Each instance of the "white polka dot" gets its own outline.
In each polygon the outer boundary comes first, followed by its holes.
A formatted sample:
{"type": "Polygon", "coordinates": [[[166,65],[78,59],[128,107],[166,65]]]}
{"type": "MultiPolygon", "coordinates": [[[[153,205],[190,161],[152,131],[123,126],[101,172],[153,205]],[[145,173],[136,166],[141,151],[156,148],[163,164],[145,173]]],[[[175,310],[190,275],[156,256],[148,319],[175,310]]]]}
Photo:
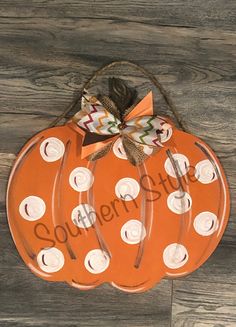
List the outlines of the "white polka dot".
{"type": "Polygon", "coordinates": [[[168,245],[165,249],[163,253],[163,259],[166,266],[171,269],[176,269],[181,267],[184,265],[185,265],[189,258],[187,250],[183,245],[175,243],[168,245]]]}
{"type": "Polygon", "coordinates": [[[120,158],[121,159],[127,160],[126,152],[125,152],[121,138],[118,138],[115,142],[113,146],[113,151],[116,157],[120,158]]]}
{"type": "Polygon", "coordinates": [[[168,128],[168,129],[163,131],[160,135],[161,141],[161,143],[164,143],[168,141],[171,137],[173,133],[173,132],[172,128],[168,128]]]}
{"type": "Polygon", "coordinates": [[[43,159],[48,162],[53,162],[58,160],[64,155],[65,147],[62,141],[57,138],[53,137],[51,137],[46,139],[41,143],[40,148],[40,153],[43,159]]]}
{"type": "Polygon", "coordinates": [[[115,192],[117,197],[125,201],[131,201],[137,197],[140,191],[140,186],[138,182],[135,179],[126,177],[128,178],[123,178],[118,181],[115,187],[115,192]]]}
{"type": "Polygon", "coordinates": [[[196,167],[195,176],[200,182],[204,184],[208,184],[211,183],[217,179],[217,176],[213,166],[211,162],[207,159],[205,160],[203,160],[197,163],[196,167]]]}
{"type": "Polygon", "coordinates": [[[168,198],[167,199],[167,204],[170,210],[175,213],[177,214],[181,214],[186,212],[191,209],[192,204],[192,200],[190,196],[187,192],[176,191],[174,192],[169,194],[168,198]]]}
{"type": "Polygon", "coordinates": [[[122,226],[121,231],[121,237],[124,242],[128,244],[137,244],[142,240],[144,239],[146,235],[146,231],[145,228],[141,222],[137,220],[133,219],[128,221],[122,226]]]}
{"type": "Polygon", "coordinates": [[[19,207],[19,211],[21,216],[25,219],[29,221],[34,221],[39,219],[45,214],[46,208],[45,202],[39,197],[37,196],[28,196],[22,201],[19,207]]]}
{"type": "MultiPolygon", "coordinates": [[[[175,162],[176,168],[180,176],[182,176],[186,174],[188,172],[189,168],[189,162],[188,158],[185,155],[177,153],[175,154],[172,155],[172,156],[175,162]]],[[[176,178],[176,174],[173,166],[170,159],[168,157],[165,162],[164,167],[168,175],[169,175],[172,177],[176,178]]]]}
{"type": "Polygon", "coordinates": [[[53,248],[49,248],[41,250],[38,255],[37,257],[37,261],[40,268],[44,271],[50,273],[59,271],[64,265],[64,256],[62,252],[58,249],[54,247],[53,248]]]}
{"type": "Polygon", "coordinates": [[[108,254],[106,252],[99,249],[96,249],[89,251],[85,258],[84,263],[85,266],[88,271],[94,274],[98,274],[103,272],[108,268],[110,261],[108,254]]]}
{"type": "Polygon", "coordinates": [[[210,212],[201,212],[195,217],[194,222],[194,228],[197,233],[203,236],[208,236],[214,233],[218,228],[219,223],[218,222],[217,217],[214,213],[210,212]]]}
{"type": "Polygon", "coordinates": [[[84,167],[76,167],[71,173],[69,178],[69,182],[72,188],[76,191],[80,192],[87,191],[92,185],[94,181],[94,177],[91,171],[88,169],[84,167]]]}
{"type": "Polygon", "coordinates": [[[81,228],[87,228],[92,226],[96,220],[96,213],[93,207],[88,204],[83,203],[74,208],[72,212],[71,217],[72,220],[75,225],[81,228]]]}

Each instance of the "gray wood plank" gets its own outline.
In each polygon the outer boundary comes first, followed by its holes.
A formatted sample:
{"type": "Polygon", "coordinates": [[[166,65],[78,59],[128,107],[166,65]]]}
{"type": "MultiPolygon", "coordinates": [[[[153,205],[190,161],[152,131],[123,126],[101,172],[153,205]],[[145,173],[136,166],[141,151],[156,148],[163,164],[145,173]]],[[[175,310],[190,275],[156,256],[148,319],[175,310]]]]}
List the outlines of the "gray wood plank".
{"type": "Polygon", "coordinates": [[[197,0],[193,2],[190,0],[185,1],[183,0],[166,1],[162,0],[155,0],[151,2],[144,2],[140,0],[132,0],[126,1],[114,0],[110,1],[98,0],[95,4],[87,1],[66,1],[61,0],[53,1],[46,1],[42,0],[27,2],[20,0],[10,3],[6,0],[1,0],[0,16],[5,17],[62,17],[73,18],[71,17],[82,18],[89,17],[96,20],[107,19],[111,19],[123,21],[130,21],[141,22],[147,24],[195,27],[197,26],[234,28],[235,20],[234,10],[235,4],[233,0],[229,0],[223,4],[221,0],[209,1],[197,0]]]}
{"type": "Polygon", "coordinates": [[[174,281],[173,296],[172,327],[213,327],[234,327],[236,324],[236,285],[225,284],[223,279],[221,283],[204,283],[180,281],[174,281]]]}
{"type": "Polygon", "coordinates": [[[0,135],[0,149],[1,153],[13,153],[15,154],[19,152],[22,147],[31,137],[49,126],[49,125],[55,118],[55,116],[52,117],[35,115],[34,114],[28,115],[23,115],[15,114],[11,115],[5,114],[1,114],[0,119],[1,124],[0,135]]]}
{"type": "Polygon", "coordinates": [[[143,294],[126,294],[113,288],[108,285],[101,286],[97,289],[85,292],[70,287],[62,283],[51,283],[41,280],[36,277],[25,267],[21,269],[16,269],[8,264],[8,269],[1,269],[0,288],[1,295],[0,300],[0,326],[45,326],[49,327],[60,326],[124,326],[156,326],[158,320],[161,326],[166,327],[170,325],[171,302],[171,281],[164,280],[155,288],[143,294]]]}
{"type": "Polygon", "coordinates": [[[13,154],[0,153],[0,203],[1,203],[0,207],[4,205],[5,203],[5,197],[8,179],[10,172],[12,166],[16,156],[13,154]]]}

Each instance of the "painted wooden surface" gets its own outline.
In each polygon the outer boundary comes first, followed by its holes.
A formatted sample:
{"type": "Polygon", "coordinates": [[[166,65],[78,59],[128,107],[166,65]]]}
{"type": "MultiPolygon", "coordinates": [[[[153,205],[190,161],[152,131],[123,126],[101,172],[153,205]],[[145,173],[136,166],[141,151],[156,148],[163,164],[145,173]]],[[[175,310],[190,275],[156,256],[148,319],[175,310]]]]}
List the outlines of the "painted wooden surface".
{"type": "MultiPolygon", "coordinates": [[[[28,2],[21,0],[12,1],[0,0],[0,215],[0,326],[162,326],[204,326],[236,326],[236,261],[235,257],[236,213],[236,119],[235,66],[236,44],[235,27],[236,23],[235,4],[234,0],[158,1],[88,1],[36,0],[28,2]],[[230,221],[221,244],[212,256],[198,271],[183,279],[171,281],[164,280],[152,290],[144,294],[128,295],[106,286],[87,292],[80,292],[63,284],[47,283],[33,276],[24,265],[17,252],[9,232],[5,211],[5,193],[8,176],[15,156],[22,146],[32,135],[48,126],[67,106],[75,97],[77,92],[96,69],[114,60],[131,60],[145,67],[156,76],[168,92],[176,106],[179,115],[186,129],[203,139],[215,150],[223,165],[230,185],[232,205],[230,221]]],[[[114,74],[125,78],[142,92],[153,87],[142,75],[127,67],[119,67],[107,75],[114,74]]],[[[169,114],[162,101],[156,93],[156,110],[169,114]]]]}

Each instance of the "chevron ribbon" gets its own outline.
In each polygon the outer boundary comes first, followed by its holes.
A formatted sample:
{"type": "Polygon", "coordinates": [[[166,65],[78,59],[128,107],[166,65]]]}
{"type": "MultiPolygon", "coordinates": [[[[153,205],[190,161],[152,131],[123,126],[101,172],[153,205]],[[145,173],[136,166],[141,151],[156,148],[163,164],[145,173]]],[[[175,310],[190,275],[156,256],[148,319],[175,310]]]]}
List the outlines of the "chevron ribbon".
{"type": "MultiPolygon", "coordinates": [[[[172,126],[162,117],[153,115],[148,115],[145,113],[153,113],[153,109],[152,92],[151,92],[145,96],[131,112],[124,117],[122,121],[116,117],[106,108],[102,104],[96,97],[86,94],[82,101],[82,109],[80,113],[80,117],[77,121],[77,125],[82,128],[85,132],[94,134],[99,136],[107,137],[106,145],[120,137],[126,136],[137,145],[152,147],[162,147],[161,138],[162,133],[172,126]]],[[[90,147],[89,153],[86,151],[87,155],[92,153],[94,147],[90,147]]],[[[102,142],[99,139],[96,143],[102,142]]]]}

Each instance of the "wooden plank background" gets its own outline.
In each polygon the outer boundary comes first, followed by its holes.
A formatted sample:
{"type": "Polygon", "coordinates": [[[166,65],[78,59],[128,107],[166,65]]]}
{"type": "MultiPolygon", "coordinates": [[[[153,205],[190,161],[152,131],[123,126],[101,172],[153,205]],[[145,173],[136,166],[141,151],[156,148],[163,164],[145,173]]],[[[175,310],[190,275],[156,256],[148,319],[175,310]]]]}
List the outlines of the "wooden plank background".
{"type": "MultiPolygon", "coordinates": [[[[234,0],[177,0],[173,1],[159,0],[148,1],[134,0],[87,1],[53,0],[0,0],[0,214],[0,326],[51,326],[144,326],[206,327],[213,326],[236,326],[236,262],[235,258],[236,212],[236,112],[235,75],[236,37],[235,33],[236,19],[234,0]],[[135,295],[125,294],[106,285],[89,292],[80,292],[63,284],[48,283],[35,277],[24,265],[15,248],[9,232],[5,211],[5,196],[7,180],[15,156],[25,142],[35,133],[45,128],[65,109],[95,70],[114,60],[132,60],[150,70],[165,87],[175,104],[185,128],[203,139],[215,150],[223,165],[230,185],[232,206],[230,221],[222,241],[213,255],[201,268],[186,278],[172,281],[164,280],[148,293],[135,295]]],[[[126,67],[118,67],[113,73],[123,76],[138,87],[141,92],[152,87],[148,81],[136,71],[126,67]]],[[[165,112],[166,108],[160,104],[162,100],[158,98],[156,105],[158,110],[165,112]]]]}

